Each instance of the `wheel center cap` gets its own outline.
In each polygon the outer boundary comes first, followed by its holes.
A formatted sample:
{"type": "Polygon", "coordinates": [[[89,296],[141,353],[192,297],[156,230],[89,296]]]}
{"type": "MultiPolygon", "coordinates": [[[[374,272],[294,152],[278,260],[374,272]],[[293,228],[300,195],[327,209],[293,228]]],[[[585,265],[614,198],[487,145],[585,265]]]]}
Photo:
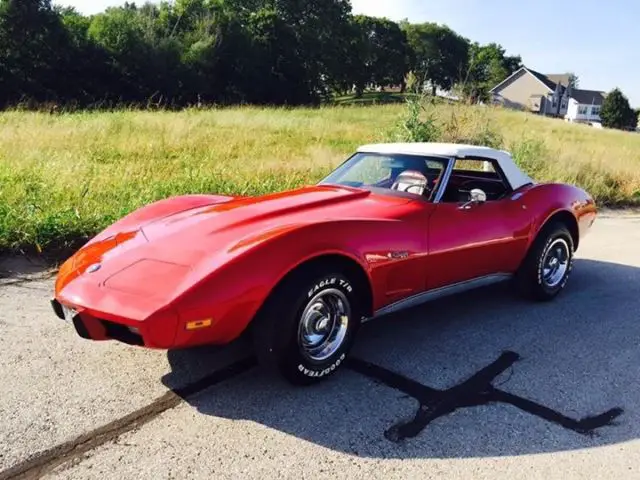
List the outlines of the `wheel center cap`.
{"type": "Polygon", "coordinates": [[[329,323],[329,318],[327,317],[322,317],[316,324],[316,330],[320,332],[324,332],[328,329],[329,323]]]}

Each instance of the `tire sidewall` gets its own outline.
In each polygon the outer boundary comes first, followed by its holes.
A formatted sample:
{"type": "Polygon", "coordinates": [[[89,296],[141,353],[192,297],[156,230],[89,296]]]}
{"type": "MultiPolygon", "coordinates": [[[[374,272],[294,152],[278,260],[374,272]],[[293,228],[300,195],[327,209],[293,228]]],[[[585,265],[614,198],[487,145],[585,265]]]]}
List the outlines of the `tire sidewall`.
{"type": "Polygon", "coordinates": [[[279,363],[282,370],[287,372],[288,376],[300,379],[304,383],[318,381],[328,377],[338,370],[345,361],[350,350],[361,322],[361,309],[359,305],[357,287],[345,275],[338,273],[317,275],[312,281],[301,283],[297,292],[289,318],[288,325],[289,336],[279,363]],[[334,354],[324,361],[314,361],[305,356],[299,343],[298,331],[303,312],[311,300],[320,293],[332,289],[338,290],[343,293],[349,302],[350,312],[349,325],[343,342],[334,354]]]}
{"type": "Polygon", "coordinates": [[[566,229],[562,228],[558,228],[553,230],[550,234],[546,236],[536,258],[535,285],[540,294],[546,297],[554,297],[565,288],[573,268],[574,256],[574,249],[572,237],[566,229]],[[554,287],[550,287],[544,283],[543,276],[544,260],[553,243],[559,239],[565,240],[569,248],[569,264],[566,272],[561,282],[554,287]]]}

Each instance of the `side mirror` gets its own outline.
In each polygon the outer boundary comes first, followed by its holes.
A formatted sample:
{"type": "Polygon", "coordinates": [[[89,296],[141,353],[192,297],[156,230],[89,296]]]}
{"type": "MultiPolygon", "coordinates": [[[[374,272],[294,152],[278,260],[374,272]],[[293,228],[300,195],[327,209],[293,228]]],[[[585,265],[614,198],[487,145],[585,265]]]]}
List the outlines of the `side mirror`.
{"type": "Polygon", "coordinates": [[[479,189],[473,189],[470,193],[471,198],[471,202],[475,204],[481,203],[485,203],[487,200],[487,196],[485,192],[483,190],[479,189]]]}
{"type": "Polygon", "coordinates": [[[462,210],[471,208],[471,206],[481,204],[486,202],[487,198],[486,194],[483,190],[479,189],[474,189],[470,191],[470,201],[467,202],[460,207],[462,210]]]}

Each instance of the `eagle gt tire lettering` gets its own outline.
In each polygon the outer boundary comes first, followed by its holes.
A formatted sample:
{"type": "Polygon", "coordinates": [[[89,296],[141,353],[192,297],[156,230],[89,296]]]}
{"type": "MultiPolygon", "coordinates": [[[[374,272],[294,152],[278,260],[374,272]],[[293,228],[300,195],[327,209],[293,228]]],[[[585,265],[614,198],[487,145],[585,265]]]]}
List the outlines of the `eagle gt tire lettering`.
{"type": "Polygon", "coordinates": [[[254,345],[261,361],[275,368],[286,380],[295,385],[310,385],[326,379],[335,373],[346,360],[361,322],[361,310],[355,284],[344,274],[333,268],[330,273],[326,273],[328,269],[316,266],[295,273],[276,290],[255,322],[253,330],[254,345]]]}

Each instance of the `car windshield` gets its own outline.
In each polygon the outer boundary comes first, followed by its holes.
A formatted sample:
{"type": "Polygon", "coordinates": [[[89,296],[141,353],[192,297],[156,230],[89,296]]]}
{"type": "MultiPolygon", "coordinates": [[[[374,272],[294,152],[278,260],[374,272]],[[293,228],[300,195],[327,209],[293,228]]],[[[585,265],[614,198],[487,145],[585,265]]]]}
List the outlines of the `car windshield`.
{"type": "Polygon", "coordinates": [[[429,199],[433,196],[437,181],[445,170],[447,159],[439,157],[431,157],[412,155],[365,153],[359,152],[340,166],[320,183],[372,189],[382,189],[390,192],[400,192],[429,199]]]}

